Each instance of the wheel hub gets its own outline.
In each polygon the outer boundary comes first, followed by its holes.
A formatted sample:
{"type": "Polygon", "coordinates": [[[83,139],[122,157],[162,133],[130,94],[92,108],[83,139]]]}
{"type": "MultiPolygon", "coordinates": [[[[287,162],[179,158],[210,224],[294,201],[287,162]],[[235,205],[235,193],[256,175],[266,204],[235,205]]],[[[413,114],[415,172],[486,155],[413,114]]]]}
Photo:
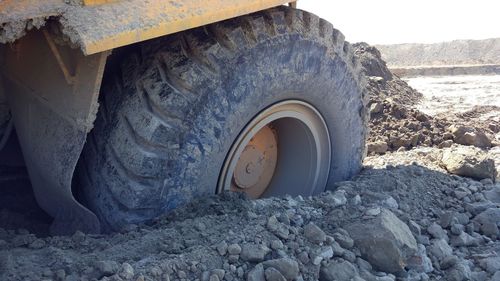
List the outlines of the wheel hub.
{"type": "Polygon", "coordinates": [[[324,190],[330,170],[331,154],[330,138],[327,127],[322,117],[316,109],[305,102],[294,100],[288,100],[271,106],[253,118],[233,144],[227,156],[219,178],[218,193],[226,190],[244,192],[251,198],[258,198],[263,196],[288,194],[293,195],[308,195],[324,190]]]}
{"type": "Polygon", "coordinates": [[[230,190],[237,191],[243,191],[240,189],[246,189],[245,192],[250,193],[257,197],[261,195],[269,184],[275,171],[277,159],[277,141],[276,136],[269,126],[265,126],[254,136],[246,146],[243,151],[237,162],[233,176],[233,183],[230,190]]]}

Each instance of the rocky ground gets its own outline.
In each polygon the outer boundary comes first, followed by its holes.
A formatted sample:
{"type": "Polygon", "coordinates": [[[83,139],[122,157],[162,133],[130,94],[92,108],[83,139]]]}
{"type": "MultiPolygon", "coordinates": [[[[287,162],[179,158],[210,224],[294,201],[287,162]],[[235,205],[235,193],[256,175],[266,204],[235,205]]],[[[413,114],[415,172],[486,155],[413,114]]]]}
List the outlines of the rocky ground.
{"type": "Polygon", "coordinates": [[[33,206],[33,197],[25,198],[21,204],[16,203],[16,191],[27,187],[27,177],[23,169],[0,170],[0,182],[3,188],[0,204],[0,280],[201,280],[205,281],[230,280],[266,281],[307,280],[374,280],[379,281],[402,280],[500,280],[500,184],[495,182],[498,173],[492,156],[497,145],[484,124],[476,127],[472,116],[471,123],[453,124],[424,114],[413,108],[422,96],[388,71],[375,50],[366,45],[356,45],[357,52],[370,76],[372,122],[368,156],[365,161],[365,169],[355,179],[329,186],[330,191],[314,197],[296,197],[270,198],[252,201],[234,193],[210,197],[180,208],[148,225],[132,226],[124,232],[107,235],[88,235],[77,233],[70,237],[47,237],[46,232],[51,219],[34,207],[26,212],[27,206],[33,206]]]}
{"type": "Polygon", "coordinates": [[[489,150],[490,148],[500,146],[500,140],[494,137],[500,133],[500,125],[498,121],[500,117],[500,108],[493,106],[480,106],[472,108],[468,112],[441,114],[434,116],[427,115],[416,108],[423,95],[412,88],[405,82],[390,72],[377,49],[364,43],[359,43],[354,45],[355,50],[362,64],[369,79],[368,83],[370,116],[370,135],[368,141],[368,153],[373,154],[382,154],[388,151],[407,150],[418,146],[437,147],[449,147],[453,144],[471,145],[489,150]],[[484,117],[492,112],[495,116],[484,117]]]}

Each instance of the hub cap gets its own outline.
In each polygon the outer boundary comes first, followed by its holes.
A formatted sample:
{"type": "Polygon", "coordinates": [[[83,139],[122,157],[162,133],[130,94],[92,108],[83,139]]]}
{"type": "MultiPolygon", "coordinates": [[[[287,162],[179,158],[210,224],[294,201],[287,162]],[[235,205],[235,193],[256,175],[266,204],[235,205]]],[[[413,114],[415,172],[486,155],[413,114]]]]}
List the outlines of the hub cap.
{"type": "Polygon", "coordinates": [[[264,196],[289,195],[310,195],[317,192],[323,191],[327,181],[330,168],[331,153],[330,140],[327,127],[322,117],[316,109],[307,103],[296,100],[289,100],[273,105],[259,114],[247,125],[238,138],[233,144],[224,164],[219,178],[218,193],[226,190],[244,192],[251,198],[258,198],[264,196]]]}

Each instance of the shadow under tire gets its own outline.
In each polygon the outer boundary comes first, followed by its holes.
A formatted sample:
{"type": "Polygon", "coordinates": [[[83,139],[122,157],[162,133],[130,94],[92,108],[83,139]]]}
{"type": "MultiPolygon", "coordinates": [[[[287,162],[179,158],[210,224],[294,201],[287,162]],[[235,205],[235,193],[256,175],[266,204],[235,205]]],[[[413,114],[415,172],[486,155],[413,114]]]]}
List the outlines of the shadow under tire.
{"type": "MultiPolygon", "coordinates": [[[[312,14],[284,6],[141,43],[127,51],[116,68],[106,71],[100,96],[100,107],[95,127],[89,135],[78,168],[79,191],[85,204],[99,217],[105,229],[118,230],[128,224],[146,222],[169,210],[203,196],[214,194],[217,189],[219,177],[226,158],[233,144],[247,124],[259,113],[273,105],[288,100],[298,100],[310,105],[319,112],[328,128],[331,151],[331,161],[327,175],[326,188],[334,182],[346,180],[360,171],[365,153],[366,121],[364,78],[349,43],[345,42],[343,35],[329,23],[312,14]]],[[[316,193],[324,189],[312,191],[304,186],[304,194],[316,193]]]]}

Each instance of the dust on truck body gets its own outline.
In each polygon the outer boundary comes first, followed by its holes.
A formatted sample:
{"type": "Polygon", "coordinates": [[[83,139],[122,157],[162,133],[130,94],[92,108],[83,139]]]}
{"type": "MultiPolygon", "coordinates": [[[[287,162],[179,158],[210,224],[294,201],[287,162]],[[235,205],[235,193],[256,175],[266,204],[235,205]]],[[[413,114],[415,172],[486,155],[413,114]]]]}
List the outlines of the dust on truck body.
{"type": "MultiPolygon", "coordinates": [[[[50,230],[58,234],[69,234],[77,230],[92,232],[118,229],[132,223],[144,222],[195,198],[228,190],[245,192],[252,198],[281,194],[308,195],[323,191],[334,182],[347,179],[359,171],[364,153],[366,111],[362,74],[349,44],[328,22],[309,13],[295,9],[295,3],[281,0],[189,0],[179,1],[101,0],[66,1],[2,0],[0,4],[0,61],[1,65],[0,96],[0,129],[0,151],[13,149],[4,144],[16,134],[38,204],[55,219],[50,230]]],[[[11,160],[4,157],[0,163],[7,166],[11,160]]]]}

